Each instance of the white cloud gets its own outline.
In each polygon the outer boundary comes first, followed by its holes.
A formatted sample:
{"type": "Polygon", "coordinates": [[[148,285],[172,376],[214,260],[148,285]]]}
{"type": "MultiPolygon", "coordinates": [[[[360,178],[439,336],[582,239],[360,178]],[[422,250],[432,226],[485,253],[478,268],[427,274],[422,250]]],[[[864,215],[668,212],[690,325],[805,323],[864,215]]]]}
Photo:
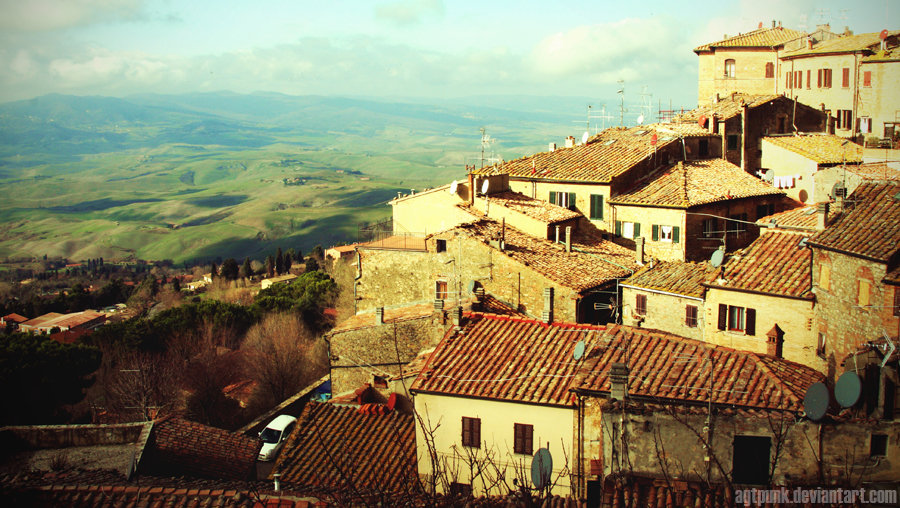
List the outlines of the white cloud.
{"type": "Polygon", "coordinates": [[[140,14],[143,0],[0,0],[0,11],[4,15],[0,19],[0,29],[19,32],[38,31],[47,31],[105,21],[121,19],[136,19],[140,14]]]}
{"type": "Polygon", "coordinates": [[[402,0],[400,1],[381,5],[375,7],[375,18],[379,20],[386,21],[399,25],[412,25],[420,22],[427,16],[443,17],[445,13],[445,8],[443,0],[402,0]]]}

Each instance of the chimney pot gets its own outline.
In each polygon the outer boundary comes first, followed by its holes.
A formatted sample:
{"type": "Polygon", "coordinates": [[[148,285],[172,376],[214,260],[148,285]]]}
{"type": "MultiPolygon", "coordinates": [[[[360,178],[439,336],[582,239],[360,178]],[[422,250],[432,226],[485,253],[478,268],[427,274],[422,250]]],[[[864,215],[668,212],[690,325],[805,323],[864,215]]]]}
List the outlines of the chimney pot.
{"type": "Polygon", "coordinates": [[[552,152],[556,150],[557,148],[557,144],[555,143],[549,143],[549,151],[552,152]]]}
{"type": "Polygon", "coordinates": [[[784,331],[779,328],[777,324],[766,334],[767,338],[767,354],[779,358],[783,358],[783,339],[784,331]]]}
{"type": "Polygon", "coordinates": [[[809,50],[813,49],[813,41],[812,37],[807,37],[807,49],[809,50]]]}
{"type": "Polygon", "coordinates": [[[561,226],[557,225],[555,227],[555,243],[560,243],[560,227],[561,226]]]}
{"type": "Polygon", "coordinates": [[[375,313],[375,324],[378,325],[383,325],[384,323],[384,308],[382,307],[377,307],[375,313]]]}
{"type": "Polygon", "coordinates": [[[609,375],[611,387],[611,391],[610,395],[613,400],[624,400],[628,395],[627,390],[628,368],[624,363],[618,362],[611,363],[609,375]]]}
{"type": "Polygon", "coordinates": [[[643,266],[644,264],[643,257],[644,259],[644,244],[645,240],[644,237],[639,237],[635,239],[635,245],[636,249],[635,253],[636,259],[637,264],[643,266]]]}
{"type": "Polygon", "coordinates": [[[565,231],[566,235],[565,240],[566,238],[566,252],[571,252],[571,230],[572,230],[571,226],[567,226],[565,231]]]}
{"type": "Polygon", "coordinates": [[[566,148],[573,148],[575,145],[575,138],[572,136],[568,136],[566,139],[566,148]]]}
{"type": "Polygon", "coordinates": [[[828,226],[828,221],[829,203],[824,202],[822,203],[818,203],[817,208],[817,230],[821,231],[826,229],[828,226]]]}
{"type": "Polygon", "coordinates": [[[772,20],[772,27],[773,29],[776,28],[776,20],[772,20]]]}

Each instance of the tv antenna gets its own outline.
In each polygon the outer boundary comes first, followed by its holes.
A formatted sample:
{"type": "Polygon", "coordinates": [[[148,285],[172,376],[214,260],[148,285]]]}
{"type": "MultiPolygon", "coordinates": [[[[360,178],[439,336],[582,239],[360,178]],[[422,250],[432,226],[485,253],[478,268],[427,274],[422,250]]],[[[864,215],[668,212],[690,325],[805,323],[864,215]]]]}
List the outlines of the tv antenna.
{"type": "MultiPolygon", "coordinates": [[[[602,118],[601,116],[593,115],[592,114],[593,105],[587,105],[586,129],[589,133],[590,129],[590,122],[592,118],[602,118]]],[[[579,123],[581,120],[573,120],[573,123],[579,123]]],[[[605,113],[605,104],[603,107],[605,113]]],[[[596,132],[596,124],[595,126],[595,134],[596,132]]]]}
{"type": "MultiPolygon", "coordinates": [[[[491,144],[497,141],[496,138],[492,138],[491,136],[486,134],[484,127],[480,128],[481,138],[481,154],[480,158],[481,168],[484,168],[486,161],[494,164],[503,162],[502,157],[495,157],[492,150],[490,157],[485,157],[486,148],[490,147],[491,144]]],[[[473,158],[469,157],[470,161],[473,158]]]]}
{"type": "Polygon", "coordinates": [[[825,22],[826,18],[830,17],[830,8],[819,8],[821,9],[816,9],[815,14],[820,18],[817,20],[817,24],[822,24],[825,22]]]}
{"type": "Polygon", "coordinates": [[[808,27],[807,23],[806,25],[807,19],[807,14],[801,14],[800,17],[800,23],[798,24],[798,28],[805,32],[808,27]]]}
{"type": "MultiPolygon", "coordinates": [[[[602,106],[602,110],[601,115],[597,116],[594,117],[596,118],[600,118],[603,122],[603,126],[601,130],[605,130],[606,126],[606,120],[610,120],[614,119],[614,117],[610,115],[608,115],[606,110],[606,106],[604,103],[602,106]]],[[[595,134],[597,134],[597,128],[595,123],[595,134]]]]}
{"type": "Polygon", "coordinates": [[[628,111],[625,107],[625,89],[624,80],[618,80],[617,83],[620,84],[620,88],[617,92],[617,94],[621,94],[620,117],[620,127],[624,127],[624,113],[628,111]]]}
{"type": "Polygon", "coordinates": [[[852,9],[840,9],[839,11],[841,14],[840,18],[835,18],[833,19],[843,20],[841,21],[849,19],[845,14],[847,12],[851,10],[852,9]]]}

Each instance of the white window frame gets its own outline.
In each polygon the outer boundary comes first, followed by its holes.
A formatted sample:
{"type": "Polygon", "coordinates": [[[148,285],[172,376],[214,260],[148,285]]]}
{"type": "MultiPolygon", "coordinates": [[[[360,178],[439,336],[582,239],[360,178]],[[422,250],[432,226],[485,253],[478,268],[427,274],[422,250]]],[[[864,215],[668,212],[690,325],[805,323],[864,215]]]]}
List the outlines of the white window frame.
{"type": "Polygon", "coordinates": [[[634,222],[626,222],[622,221],[622,237],[627,238],[634,238],[634,222]]]}
{"type": "Polygon", "coordinates": [[[728,305],[728,310],[727,330],[733,332],[746,332],[746,307],[732,306],[728,305]]]}
{"type": "Polygon", "coordinates": [[[663,242],[667,242],[671,243],[673,240],[673,226],[659,225],[659,240],[657,241],[663,242]]]}

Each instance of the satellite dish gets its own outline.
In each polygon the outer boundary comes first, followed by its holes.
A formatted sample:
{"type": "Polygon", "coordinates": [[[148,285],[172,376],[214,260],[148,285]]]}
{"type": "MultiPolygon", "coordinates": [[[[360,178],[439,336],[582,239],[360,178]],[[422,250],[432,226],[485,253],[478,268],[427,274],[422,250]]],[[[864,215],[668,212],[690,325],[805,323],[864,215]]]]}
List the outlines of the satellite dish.
{"type": "Polygon", "coordinates": [[[885,29],[880,32],[879,36],[881,40],[885,40],[888,36],[889,33],[887,29],[885,29]]]}
{"type": "Polygon", "coordinates": [[[720,267],[724,260],[724,252],[721,250],[717,250],[713,252],[713,253],[710,259],[710,264],[714,267],[720,267]]]}
{"type": "Polygon", "coordinates": [[[579,340],[575,347],[574,354],[574,359],[577,361],[583,358],[585,350],[585,344],[584,340],[579,340]]]}
{"type": "Polygon", "coordinates": [[[475,293],[476,285],[475,287],[476,281],[472,280],[468,283],[467,287],[469,295],[470,294],[474,294],[475,293]]]}
{"type": "Polygon", "coordinates": [[[397,400],[397,396],[396,391],[395,393],[391,393],[388,399],[387,406],[388,411],[393,411],[396,405],[397,400]]]}
{"type": "Polygon", "coordinates": [[[835,398],[842,407],[852,407],[859,399],[862,387],[860,378],[856,373],[848,371],[841,375],[836,384],[835,389],[835,398]]]}
{"type": "Polygon", "coordinates": [[[763,22],[759,22],[758,29],[762,29],[763,27],[763,22]]]}
{"type": "Polygon", "coordinates": [[[547,448],[540,448],[533,457],[531,465],[531,469],[532,483],[536,489],[542,489],[549,485],[552,473],[552,456],[547,448]]]}
{"type": "Polygon", "coordinates": [[[701,128],[705,128],[706,126],[707,118],[705,115],[701,115],[698,120],[698,123],[701,128]]]}
{"type": "Polygon", "coordinates": [[[451,184],[450,186],[450,190],[451,194],[456,194],[458,189],[458,183],[455,179],[451,184]]]}
{"type": "Polygon", "coordinates": [[[589,134],[587,131],[583,134],[582,139],[582,144],[587,144],[587,142],[589,138],[589,134]]]}
{"type": "Polygon", "coordinates": [[[644,116],[642,115],[640,115],[637,120],[638,125],[642,125],[644,121],[644,116]]]}
{"type": "Polygon", "coordinates": [[[774,170],[770,169],[764,173],[763,179],[765,182],[772,183],[774,180],[774,170]]]}
{"type": "Polygon", "coordinates": [[[810,420],[817,421],[824,417],[827,411],[830,401],[829,393],[825,384],[819,382],[811,385],[808,389],[804,398],[804,411],[810,420]]]}
{"type": "Polygon", "coordinates": [[[482,184],[481,189],[482,194],[487,194],[489,189],[490,184],[490,180],[485,179],[482,184]]]}
{"type": "Polygon", "coordinates": [[[655,145],[654,146],[658,143],[658,135],[655,133],[654,133],[651,138],[651,145],[655,145]]]}

